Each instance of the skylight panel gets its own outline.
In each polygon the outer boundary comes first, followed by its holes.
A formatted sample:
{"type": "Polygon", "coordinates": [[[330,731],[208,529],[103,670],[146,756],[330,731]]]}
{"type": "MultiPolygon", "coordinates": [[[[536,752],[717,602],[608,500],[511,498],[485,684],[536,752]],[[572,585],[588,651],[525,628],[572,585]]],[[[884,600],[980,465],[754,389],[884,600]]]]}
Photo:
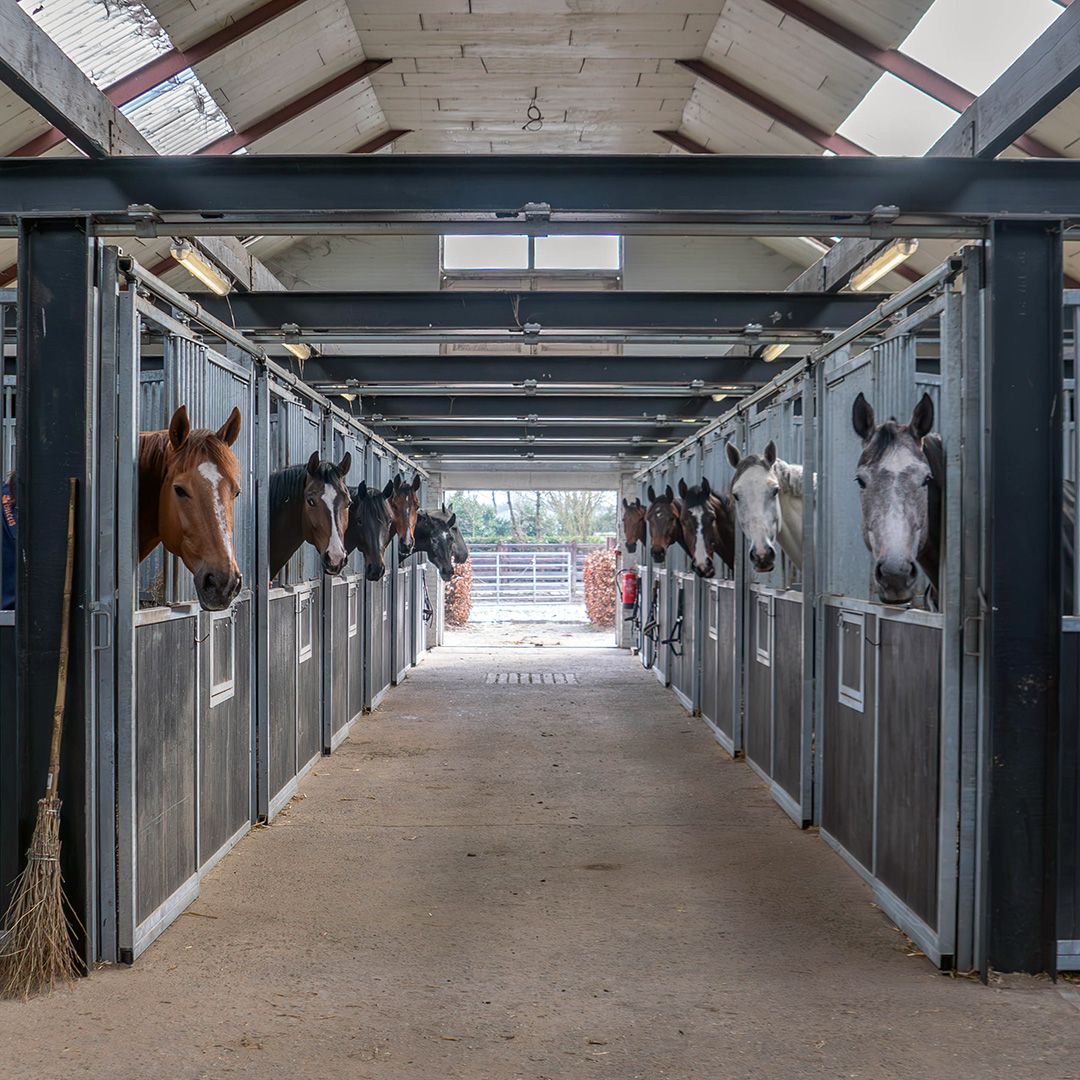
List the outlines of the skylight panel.
{"type": "Polygon", "coordinates": [[[537,237],[534,242],[536,269],[592,270],[618,270],[621,266],[619,237],[615,235],[555,235],[544,237],[537,237]]]}
{"type": "Polygon", "coordinates": [[[936,0],[900,47],[901,51],[923,63],[976,95],[982,94],[1047,28],[1062,13],[1063,8],[1052,0],[936,0]]]}
{"type": "Polygon", "coordinates": [[[121,111],[129,118],[160,154],[189,154],[232,130],[227,120],[191,69],[187,69],[165,83],[155,88],[124,106],[121,111]]]}
{"type": "Polygon", "coordinates": [[[892,75],[886,72],[871,89],[839,128],[837,132],[879,156],[922,156],[955,121],[958,113],[892,75]]]}
{"type": "Polygon", "coordinates": [[[491,270],[495,269],[516,270],[529,269],[529,250],[528,237],[519,235],[446,235],[443,239],[443,268],[449,270],[491,270]]]}

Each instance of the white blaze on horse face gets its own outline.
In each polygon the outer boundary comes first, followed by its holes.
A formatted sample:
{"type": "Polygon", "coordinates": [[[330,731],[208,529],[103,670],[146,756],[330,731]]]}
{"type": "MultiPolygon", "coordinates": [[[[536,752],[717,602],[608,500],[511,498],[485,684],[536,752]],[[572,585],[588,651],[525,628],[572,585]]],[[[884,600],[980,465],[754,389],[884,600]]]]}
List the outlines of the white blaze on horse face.
{"type": "Polygon", "coordinates": [[[231,564],[234,560],[231,533],[225,511],[225,505],[221,495],[220,486],[223,479],[222,475],[216,466],[210,462],[203,462],[198,467],[199,474],[210,483],[213,493],[215,514],[219,527],[227,558],[231,564]]]}
{"type": "Polygon", "coordinates": [[[338,495],[337,489],[332,484],[324,484],[322,498],[328,509],[331,523],[331,529],[327,552],[331,561],[337,565],[345,560],[345,553],[343,537],[338,516],[335,511],[338,495]]]}
{"type": "Polygon", "coordinates": [[[771,550],[775,558],[777,537],[782,527],[779,493],[779,485],[770,470],[761,465],[754,465],[744,471],[732,488],[738,521],[741,529],[751,544],[751,552],[764,559],[771,550]]]}
{"type": "Polygon", "coordinates": [[[694,558],[695,565],[701,570],[705,570],[709,564],[710,560],[706,547],[704,514],[699,510],[694,516],[693,520],[695,521],[694,558]]]}

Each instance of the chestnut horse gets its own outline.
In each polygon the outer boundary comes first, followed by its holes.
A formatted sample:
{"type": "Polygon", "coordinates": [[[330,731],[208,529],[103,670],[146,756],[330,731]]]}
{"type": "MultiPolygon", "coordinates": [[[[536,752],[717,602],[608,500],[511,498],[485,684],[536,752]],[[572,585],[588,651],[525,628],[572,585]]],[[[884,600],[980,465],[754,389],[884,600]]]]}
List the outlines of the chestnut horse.
{"type": "Polygon", "coordinates": [[[306,465],[291,466],[273,473],[269,483],[269,559],[271,580],[277,575],[285,564],[304,542],[311,543],[319,553],[324,571],[337,576],[343,569],[347,560],[344,536],[349,521],[350,493],[344,481],[351,464],[351,454],[347,452],[338,464],[321,460],[317,451],[312,453],[306,465]]]}
{"type": "Polygon", "coordinates": [[[216,433],[206,429],[191,429],[185,404],[175,411],[167,431],[139,433],[138,527],[139,561],[145,559],[161,542],[168,552],[180,558],[193,576],[198,599],[205,610],[225,610],[242,587],[242,577],[235,561],[233,546],[233,507],[240,490],[240,464],[230,448],[239,436],[242,416],[235,406],[226,422],[216,433]]]}
{"type": "Polygon", "coordinates": [[[646,517],[647,509],[637,497],[632,505],[624,497],[622,503],[624,510],[622,522],[626,549],[628,553],[635,553],[638,541],[645,545],[646,537],[646,517]]]}
{"type": "Polygon", "coordinates": [[[422,479],[418,473],[411,485],[405,484],[400,473],[393,479],[393,485],[389,500],[394,530],[399,539],[399,552],[403,558],[411,553],[414,541],[414,534],[418,512],[420,508],[419,491],[422,479]]]}

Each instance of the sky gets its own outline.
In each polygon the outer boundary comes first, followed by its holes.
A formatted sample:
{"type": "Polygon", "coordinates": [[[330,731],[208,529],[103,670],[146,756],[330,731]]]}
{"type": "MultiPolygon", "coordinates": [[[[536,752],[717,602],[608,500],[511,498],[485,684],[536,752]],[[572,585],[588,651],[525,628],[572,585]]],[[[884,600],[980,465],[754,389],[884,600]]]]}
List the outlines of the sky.
{"type": "MultiPolygon", "coordinates": [[[[976,95],[984,91],[1064,10],[1055,0],[936,0],[900,47],[900,51],[927,65],[976,95]]],[[[837,131],[876,155],[922,156],[957,118],[957,113],[886,72],[837,131]]]]}

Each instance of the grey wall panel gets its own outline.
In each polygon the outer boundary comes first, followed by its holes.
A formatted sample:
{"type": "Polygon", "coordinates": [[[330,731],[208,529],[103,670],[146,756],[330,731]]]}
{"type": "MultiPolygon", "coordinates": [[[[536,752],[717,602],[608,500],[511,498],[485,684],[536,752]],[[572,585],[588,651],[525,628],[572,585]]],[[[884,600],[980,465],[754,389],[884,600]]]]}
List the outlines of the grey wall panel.
{"type": "Polygon", "coordinates": [[[200,862],[204,862],[216,853],[249,819],[251,775],[250,766],[251,713],[250,653],[252,633],[251,600],[236,605],[233,612],[235,631],[235,654],[232,661],[233,687],[232,696],[211,707],[210,650],[204,648],[202,660],[204,670],[200,688],[205,710],[200,727],[200,862]]]}
{"type": "Polygon", "coordinates": [[[701,643],[701,711],[703,718],[714,724],[717,724],[717,687],[719,596],[719,587],[709,582],[704,589],[703,600],[705,607],[703,614],[701,643]]]}
{"type": "Polygon", "coordinates": [[[800,800],[803,674],[802,669],[802,622],[803,606],[800,602],[776,597],[774,609],[774,650],[775,656],[773,721],[774,729],[773,779],[796,801],[800,800]]]}
{"type": "Polygon", "coordinates": [[[353,714],[349,711],[348,684],[349,641],[348,636],[348,608],[349,586],[347,582],[334,580],[331,587],[331,626],[332,638],[325,662],[331,664],[332,696],[332,729],[335,733],[345,726],[353,714]]]}
{"type": "Polygon", "coordinates": [[[717,727],[730,739],[734,739],[734,718],[732,714],[732,697],[735,684],[735,589],[731,586],[721,586],[719,590],[718,621],[717,700],[717,727]]]}
{"type": "Polygon", "coordinates": [[[136,636],[137,690],[136,713],[136,779],[137,921],[142,922],[196,871],[196,808],[195,804],[196,720],[195,619],[184,618],[137,627],[136,636]]]}
{"type": "Polygon", "coordinates": [[[1063,634],[1061,729],[1061,806],[1058,930],[1058,939],[1074,941],[1080,940],[1080,631],[1063,634]]]}
{"type": "Polygon", "coordinates": [[[321,583],[303,598],[308,611],[301,614],[301,620],[310,611],[311,654],[309,658],[299,663],[297,676],[298,702],[296,716],[297,768],[301,768],[320,752],[322,745],[321,722],[321,620],[319,616],[321,601],[321,583]]]}
{"type": "Polygon", "coordinates": [[[355,606],[356,632],[348,641],[348,709],[349,719],[353,719],[361,713],[363,708],[363,656],[365,625],[362,609],[363,603],[363,583],[358,581],[349,586],[353,591],[352,602],[355,606]]]}
{"type": "Polygon", "coordinates": [[[772,647],[767,649],[768,662],[758,656],[758,641],[769,641],[770,634],[768,608],[768,598],[751,593],[748,600],[749,614],[749,626],[746,653],[747,684],[744,724],[744,744],[747,757],[767,774],[771,775],[772,717],[772,665],[776,662],[772,647]]]}
{"type": "Polygon", "coordinates": [[[9,903],[11,886],[17,876],[22,855],[19,840],[19,805],[20,777],[15,708],[15,634],[13,625],[0,625],[0,685],[4,689],[0,693],[0,910],[6,911],[9,903]]]}
{"type": "MultiPolygon", "coordinates": [[[[876,658],[874,647],[864,644],[865,670],[865,711],[859,712],[839,702],[839,683],[838,670],[839,636],[835,609],[827,608],[825,622],[825,700],[822,724],[821,826],[867,869],[872,869],[873,846],[874,690],[873,666],[876,658]]],[[[867,635],[873,637],[876,620],[867,617],[867,635]]]]}
{"type": "Polygon", "coordinates": [[[296,774],[296,683],[297,673],[295,596],[288,595],[270,600],[269,608],[269,655],[270,677],[269,712],[269,799],[273,798],[296,774]]]}
{"type": "Polygon", "coordinates": [[[937,921],[937,848],[939,788],[940,677],[941,632],[935,628],[899,623],[887,619],[879,621],[881,636],[879,688],[879,769],[877,877],[933,928],[937,921]]]}

